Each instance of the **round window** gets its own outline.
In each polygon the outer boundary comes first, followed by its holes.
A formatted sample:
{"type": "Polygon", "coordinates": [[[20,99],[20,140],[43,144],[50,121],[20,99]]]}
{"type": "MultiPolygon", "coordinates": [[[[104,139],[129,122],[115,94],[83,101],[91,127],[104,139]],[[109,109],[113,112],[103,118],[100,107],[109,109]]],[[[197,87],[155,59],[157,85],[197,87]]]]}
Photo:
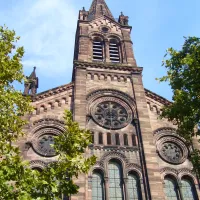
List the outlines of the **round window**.
{"type": "Polygon", "coordinates": [[[106,33],[110,30],[106,27],[103,27],[102,30],[102,32],[106,33]]]}
{"type": "Polygon", "coordinates": [[[124,127],[131,123],[132,119],[132,112],[129,106],[125,103],[118,100],[114,98],[100,98],[102,99],[98,100],[92,108],[92,116],[95,122],[97,122],[99,125],[108,129],[119,129],[124,127]]]}

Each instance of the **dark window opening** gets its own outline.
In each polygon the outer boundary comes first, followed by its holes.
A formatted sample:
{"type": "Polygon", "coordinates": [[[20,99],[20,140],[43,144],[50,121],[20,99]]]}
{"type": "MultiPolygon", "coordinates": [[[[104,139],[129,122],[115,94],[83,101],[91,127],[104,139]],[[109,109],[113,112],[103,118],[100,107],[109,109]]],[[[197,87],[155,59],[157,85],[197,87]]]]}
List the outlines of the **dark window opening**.
{"type": "Polygon", "coordinates": [[[134,135],[132,135],[132,144],[133,146],[137,146],[136,140],[136,136],[134,135]]]}
{"type": "Polygon", "coordinates": [[[111,133],[107,133],[107,145],[111,145],[111,133]]]}
{"type": "Polygon", "coordinates": [[[115,134],[116,145],[120,145],[120,141],[119,134],[115,134]]]}
{"type": "Polygon", "coordinates": [[[94,144],[94,133],[92,131],[91,135],[92,139],[92,144],[94,144]]]}
{"type": "Polygon", "coordinates": [[[103,144],[103,137],[102,133],[99,133],[99,144],[103,144]]]}
{"type": "Polygon", "coordinates": [[[128,146],[128,138],[127,134],[124,134],[124,145],[127,146],[128,146]]]}

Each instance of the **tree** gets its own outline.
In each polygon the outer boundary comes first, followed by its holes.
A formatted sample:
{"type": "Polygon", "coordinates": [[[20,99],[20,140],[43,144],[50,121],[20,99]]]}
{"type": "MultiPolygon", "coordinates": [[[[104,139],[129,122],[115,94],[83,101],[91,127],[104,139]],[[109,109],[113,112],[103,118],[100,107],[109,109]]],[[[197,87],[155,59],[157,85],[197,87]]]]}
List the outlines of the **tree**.
{"type": "MultiPolygon", "coordinates": [[[[167,51],[166,58],[163,62],[163,64],[167,70],[167,75],[159,79],[161,82],[165,81],[169,81],[169,85],[171,86],[173,93],[173,103],[167,106],[165,106],[161,115],[162,118],[166,118],[171,121],[177,125],[177,133],[186,139],[189,145],[192,145],[192,139],[195,137],[200,135],[200,129],[199,125],[200,121],[200,38],[194,37],[187,37],[180,51],[170,48],[167,51]]],[[[200,151],[195,148],[191,156],[191,160],[193,163],[194,168],[198,175],[200,175],[200,151]]]]}
{"type": "Polygon", "coordinates": [[[24,52],[23,47],[15,47],[20,38],[15,36],[15,32],[10,30],[5,26],[0,28],[0,200],[5,200],[9,199],[18,200],[34,200],[32,199],[42,200],[61,199],[61,194],[71,195],[78,192],[78,186],[73,182],[73,178],[78,176],[79,173],[87,173],[91,166],[95,163],[96,159],[94,156],[87,158],[84,155],[84,151],[91,142],[91,135],[89,131],[80,129],[77,123],[73,121],[71,113],[67,110],[64,115],[65,125],[65,132],[61,135],[56,137],[54,147],[58,156],[58,161],[49,165],[42,171],[31,170],[28,162],[23,161],[18,146],[16,145],[21,136],[24,136],[23,127],[27,122],[22,117],[32,111],[30,98],[15,89],[14,84],[15,82],[22,83],[25,79],[21,62],[24,52]]]}

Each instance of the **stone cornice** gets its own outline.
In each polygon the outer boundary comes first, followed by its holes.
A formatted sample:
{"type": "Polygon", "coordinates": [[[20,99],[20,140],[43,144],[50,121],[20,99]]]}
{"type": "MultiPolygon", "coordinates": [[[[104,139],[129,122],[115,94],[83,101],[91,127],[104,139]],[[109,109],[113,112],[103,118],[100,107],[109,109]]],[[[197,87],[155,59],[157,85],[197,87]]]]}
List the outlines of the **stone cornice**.
{"type": "MultiPolygon", "coordinates": [[[[73,88],[74,84],[73,82],[68,84],[62,85],[61,86],[42,92],[43,93],[39,93],[35,96],[32,96],[32,102],[36,102],[40,100],[44,99],[48,97],[53,96],[62,92],[67,91],[73,88]]],[[[173,103],[168,100],[157,94],[147,89],[145,89],[146,98],[147,97],[148,97],[164,105],[168,105],[173,103]]],[[[88,66],[92,66],[94,64],[88,63],[88,66]]],[[[80,68],[83,65],[79,65],[80,68]]],[[[79,64],[81,63],[79,62],[78,62],[79,64]]],[[[122,68],[124,67],[122,66],[121,66],[122,68]]],[[[136,68],[135,66],[134,68],[136,68]]],[[[84,63],[85,65],[85,62],[84,63]]]]}
{"type": "Polygon", "coordinates": [[[155,93],[154,93],[151,91],[147,89],[145,89],[145,92],[146,96],[164,105],[169,105],[173,102],[171,102],[163,97],[155,93]]]}
{"type": "Polygon", "coordinates": [[[91,62],[74,61],[74,67],[77,67],[85,69],[88,67],[92,68],[101,69],[118,70],[124,71],[128,71],[133,73],[140,74],[142,73],[143,69],[142,67],[132,66],[127,65],[129,64],[124,64],[108,63],[91,62]]]}
{"type": "Polygon", "coordinates": [[[39,93],[35,96],[32,96],[32,102],[36,102],[37,101],[42,100],[48,97],[53,96],[62,92],[67,91],[71,89],[72,89],[74,84],[72,83],[68,83],[70,84],[66,84],[52,89],[45,91],[41,93],[39,93]]]}

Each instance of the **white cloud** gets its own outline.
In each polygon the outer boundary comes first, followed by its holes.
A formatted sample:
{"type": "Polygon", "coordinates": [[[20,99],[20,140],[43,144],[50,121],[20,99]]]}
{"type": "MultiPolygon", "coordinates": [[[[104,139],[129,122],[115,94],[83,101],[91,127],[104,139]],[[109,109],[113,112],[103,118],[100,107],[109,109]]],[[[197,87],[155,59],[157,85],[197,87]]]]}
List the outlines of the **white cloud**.
{"type": "Polygon", "coordinates": [[[45,75],[51,77],[57,75],[61,75],[65,73],[71,73],[72,64],[73,60],[73,55],[74,41],[76,25],[78,14],[77,10],[73,8],[71,0],[20,0],[19,3],[12,7],[13,8],[9,11],[10,15],[6,16],[4,14],[4,18],[9,27],[16,29],[17,35],[21,36],[20,44],[24,46],[25,50],[25,56],[23,62],[25,69],[30,67],[37,66],[41,75],[45,75]]]}

